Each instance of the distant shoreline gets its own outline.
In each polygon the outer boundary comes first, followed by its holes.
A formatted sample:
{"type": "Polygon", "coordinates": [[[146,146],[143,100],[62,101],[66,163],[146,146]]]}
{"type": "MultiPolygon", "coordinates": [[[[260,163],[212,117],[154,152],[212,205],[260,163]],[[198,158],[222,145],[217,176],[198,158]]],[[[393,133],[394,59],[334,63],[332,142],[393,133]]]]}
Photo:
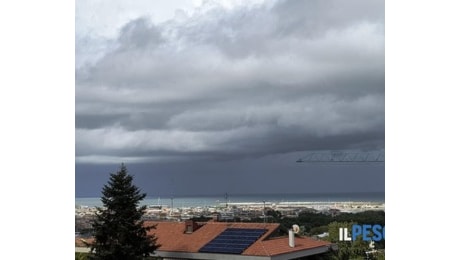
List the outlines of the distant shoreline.
{"type": "MultiPolygon", "coordinates": [[[[295,193],[263,193],[259,194],[247,193],[228,193],[229,198],[230,197],[289,197],[301,196],[308,197],[333,196],[333,197],[342,196],[373,196],[384,197],[386,191],[370,191],[368,192],[329,192],[295,193]]],[[[181,198],[187,198],[210,197],[225,197],[225,192],[217,194],[179,194],[174,197],[181,198]]],[[[151,195],[147,194],[146,198],[156,198],[161,197],[168,198],[172,196],[168,194],[151,195]]],[[[94,198],[99,196],[76,196],[76,198],[94,198]]]]}
{"type": "MultiPolygon", "coordinates": [[[[204,196],[163,196],[147,196],[141,203],[141,205],[166,205],[176,207],[192,207],[217,206],[222,203],[235,204],[242,204],[277,203],[319,203],[323,204],[351,202],[358,203],[363,202],[385,204],[385,192],[357,192],[355,193],[316,193],[294,194],[264,194],[242,195],[228,194],[226,199],[225,194],[204,196]]],[[[92,207],[97,206],[102,206],[102,204],[99,197],[75,197],[75,204],[79,206],[88,206],[92,207]]]]}

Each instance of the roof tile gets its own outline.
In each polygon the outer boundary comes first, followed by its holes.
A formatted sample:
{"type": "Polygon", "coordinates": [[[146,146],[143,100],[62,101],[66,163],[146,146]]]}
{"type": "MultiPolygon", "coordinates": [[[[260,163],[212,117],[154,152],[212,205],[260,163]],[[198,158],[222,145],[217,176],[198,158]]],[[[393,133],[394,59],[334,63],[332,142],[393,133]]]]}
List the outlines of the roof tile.
{"type": "Polygon", "coordinates": [[[242,253],[243,255],[266,256],[271,256],[329,245],[331,243],[324,241],[320,241],[305,237],[295,237],[295,248],[289,247],[287,236],[276,238],[267,238],[279,227],[279,223],[252,223],[206,222],[198,223],[203,226],[189,234],[185,233],[185,222],[149,222],[145,224],[155,224],[157,228],[150,231],[158,238],[156,243],[161,244],[157,250],[162,251],[185,252],[198,252],[199,249],[215,238],[227,228],[244,228],[267,229],[268,231],[242,253]]]}

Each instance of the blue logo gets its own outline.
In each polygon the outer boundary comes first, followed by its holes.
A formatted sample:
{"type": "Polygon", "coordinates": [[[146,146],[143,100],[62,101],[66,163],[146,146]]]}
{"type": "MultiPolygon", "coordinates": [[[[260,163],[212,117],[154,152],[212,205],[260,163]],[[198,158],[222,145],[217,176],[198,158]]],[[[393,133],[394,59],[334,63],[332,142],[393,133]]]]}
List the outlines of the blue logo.
{"type": "Polygon", "coordinates": [[[377,224],[378,225],[367,225],[369,224],[359,225],[356,224],[352,226],[351,233],[351,237],[348,230],[348,228],[339,228],[339,241],[353,241],[357,240],[359,236],[362,236],[362,240],[367,241],[380,241],[385,239],[385,227],[377,224]]]}

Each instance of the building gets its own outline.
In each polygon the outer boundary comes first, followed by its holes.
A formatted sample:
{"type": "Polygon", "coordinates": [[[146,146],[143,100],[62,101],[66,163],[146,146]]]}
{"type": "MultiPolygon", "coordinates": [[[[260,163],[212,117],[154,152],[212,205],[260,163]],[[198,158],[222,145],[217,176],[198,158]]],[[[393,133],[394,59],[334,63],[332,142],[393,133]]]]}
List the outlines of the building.
{"type": "MultiPolygon", "coordinates": [[[[254,223],[220,222],[215,221],[203,222],[197,222],[190,220],[183,222],[178,222],[146,221],[145,225],[155,225],[156,228],[150,230],[150,234],[154,234],[157,239],[157,243],[159,246],[154,255],[162,257],[164,259],[195,259],[208,260],[212,259],[227,260],[276,260],[295,259],[308,256],[325,253],[331,250],[337,250],[337,246],[329,242],[307,237],[299,236],[294,237],[282,236],[277,235],[280,224],[276,223],[254,223]]],[[[89,245],[94,240],[91,238],[84,239],[76,238],[76,252],[89,252],[89,245]]]]}
{"type": "Polygon", "coordinates": [[[190,220],[183,222],[146,222],[146,224],[152,224],[156,225],[156,229],[149,231],[157,237],[157,243],[161,246],[155,251],[155,255],[168,259],[225,259],[257,260],[294,259],[327,252],[332,249],[336,249],[335,245],[328,242],[306,237],[295,237],[293,241],[295,246],[290,246],[289,236],[275,236],[280,225],[276,223],[246,223],[224,222],[195,222],[190,220]]]}

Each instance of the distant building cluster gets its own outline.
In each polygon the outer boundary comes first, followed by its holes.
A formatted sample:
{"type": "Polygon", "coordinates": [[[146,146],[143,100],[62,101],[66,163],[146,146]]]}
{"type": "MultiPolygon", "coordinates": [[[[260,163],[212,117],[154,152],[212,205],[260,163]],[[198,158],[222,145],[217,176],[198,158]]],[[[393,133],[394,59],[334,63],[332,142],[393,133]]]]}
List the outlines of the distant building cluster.
{"type": "MultiPolygon", "coordinates": [[[[223,203],[215,206],[203,207],[176,207],[172,208],[168,205],[152,205],[148,206],[143,218],[144,220],[177,221],[181,221],[195,218],[210,219],[218,221],[230,221],[245,222],[252,221],[256,219],[264,219],[268,222],[272,222],[273,216],[268,213],[278,211],[281,217],[296,217],[303,212],[310,212],[336,215],[345,212],[350,212],[355,213],[370,210],[385,210],[385,204],[377,202],[287,202],[271,203],[267,202],[265,203],[223,203]]],[[[91,222],[97,211],[96,207],[80,206],[76,206],[75,210],[76,226],[77,235],[84,235],[91,227],[91,222]]]]}

